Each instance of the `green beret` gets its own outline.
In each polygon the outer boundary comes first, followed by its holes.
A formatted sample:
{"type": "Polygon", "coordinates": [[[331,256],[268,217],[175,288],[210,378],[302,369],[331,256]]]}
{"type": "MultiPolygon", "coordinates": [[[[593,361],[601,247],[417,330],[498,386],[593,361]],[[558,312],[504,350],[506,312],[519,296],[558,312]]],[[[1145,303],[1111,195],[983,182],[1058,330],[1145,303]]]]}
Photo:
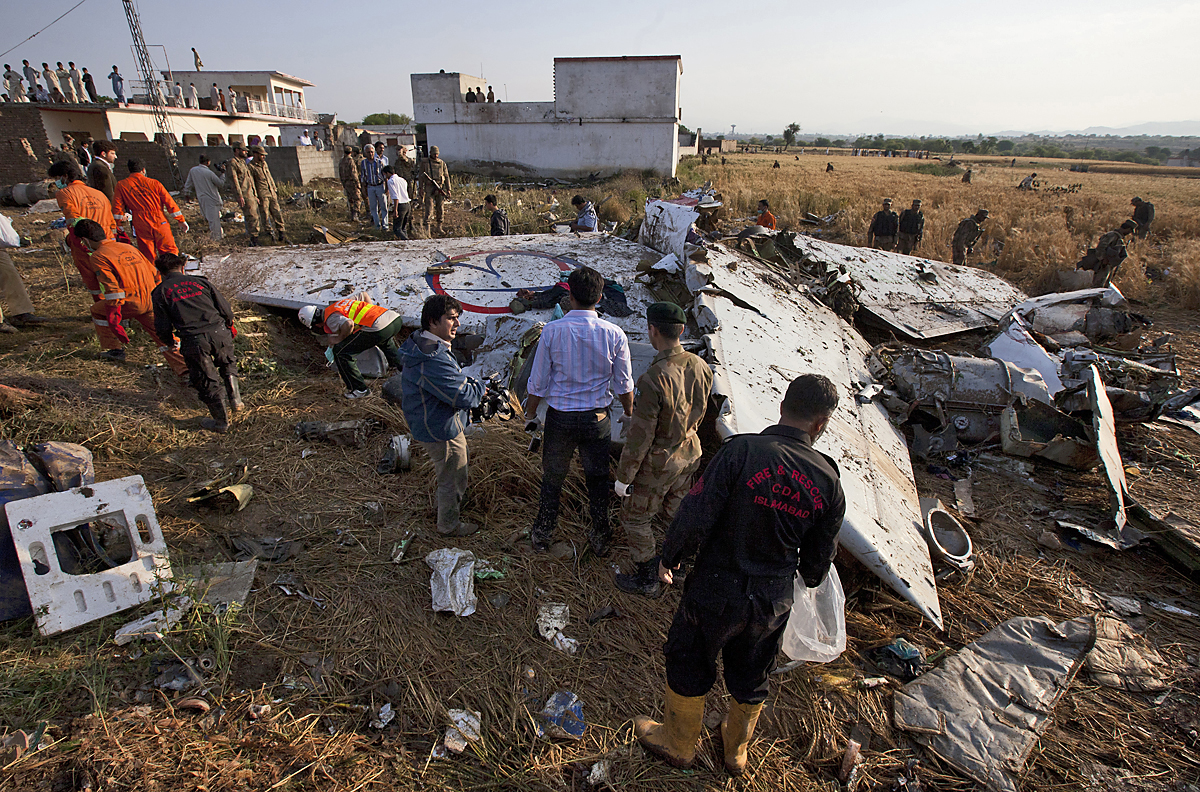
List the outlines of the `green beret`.
{"type": "Polygon", "coordinates": [[[672,302],[657,302],[648,306],[646,314],[648,321],[675,324],[686,324],[686,315],[682,307],[672,302]]]}

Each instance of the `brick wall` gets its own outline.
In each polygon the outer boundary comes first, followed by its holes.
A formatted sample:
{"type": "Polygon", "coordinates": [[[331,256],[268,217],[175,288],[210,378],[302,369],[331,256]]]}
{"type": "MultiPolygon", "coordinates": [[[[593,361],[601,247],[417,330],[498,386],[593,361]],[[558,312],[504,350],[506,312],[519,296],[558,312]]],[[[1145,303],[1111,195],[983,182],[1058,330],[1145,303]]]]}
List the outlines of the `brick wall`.
{"type": "MultiPolygon", "coordinates": [[[[267,162],[276,183],[305,184],[315,178],[337,178],[337,162],[332,151],[317,151],[311,147],[268,148],[267,162]]],[[[232,157],[232,147],[180,146],[175,149],[181,174],[186,180],[186,173],[199,162],[200,155],[205,154],[209,156],[212,165],[218,165],[232,157]]]]}
{"type": "Polygon", "coordinates": [[[146,141],[114,141],[117,147],[117,159],[113,165],[114,174],[119,181],[128,175],[127,159],[138,158],[143,160],[146,170],[146,175],[158,180],[170,191],[181,189],[183,184],[175,185],[166,150],[158,143],[146,141]]]}
{"type": "Polygon", "coordinates": [[[3,103],[0,107],[0,184],[7,185],[40,181],[46,178],[46,169],[51,165],[45,154],[49,145],[39,109],[31,104],[3,103]]]}

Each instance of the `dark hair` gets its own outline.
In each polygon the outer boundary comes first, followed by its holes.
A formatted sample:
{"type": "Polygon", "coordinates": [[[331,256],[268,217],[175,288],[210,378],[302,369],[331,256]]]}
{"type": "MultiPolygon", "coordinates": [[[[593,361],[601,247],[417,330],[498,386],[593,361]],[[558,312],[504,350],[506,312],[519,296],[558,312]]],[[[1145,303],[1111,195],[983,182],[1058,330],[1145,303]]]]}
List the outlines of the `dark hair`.
{"type": "Polygon", "coordinates": [[[498,205],[498,201],[496,195],[492,194],[487,194],[484,198],[485,203],[489,203],[493,205],[498,205]]]}
{"type": "Polygon", "coordinates": [[[650,321],[650,326],[656,328],[663,337],[668,340],[678,340],[682,334],[685,327],[684,324],[677,323],[650,321]]]}
{"type": "Polygon", "coordinates": [[[462,312],[461,303],[453,296],[441,294],[428,297],[425,301],[422,308],[421,323],[422,330],[428,331],[434,323],[452,311],[462,312]]]}
{"type": "Polygon", "coordinates": [[[382,172],[386,174],[393,175],[395,174],[395,170],[392,166],[388,165],[383,168],[382,172]]]}
{"type": "Polygon", "coordinates": [[[102,226],[90,219],[83,218],[76,221],[72,228],[72,232],[81,240],[85,239],[95,242],[100,242],[106,239],[106,234],[102,226]]]}
{"type": "Polygon", "coordinates": [[[211,160],[209,156],[205,154],[201,154],[198,159],[200,164],[209,164],[211,160]]]}
{"type": "Polygon", "coordinates": [[[115,151],[116,147],[115,144],[107,140],[97,140],[92,143],[93,153],[97,156],[109,151],[115,151]]]}
{"type": "Polygon", "coordinates": [[[831,414],[837,406],[839,397],[836,388],[829,378],[818,374],[803,374],[790,383],[781,406],[782,415],[794,420],[811,420],[824,418],[831,414]]]}
{"type": "Polygon", "coordinates": [[[769,203],[767,199],[760,199],[758,203],[763,206],[769,208],[769,203]]]}
{"type": "Polygon", "coordinates": [[[84,179],[82,173],[78,165],[69,160],[62,160],[51,165],[48,170],[48,175],[52,178],[58,178],[62,177],[68,182],[84,179]]]}
{"type": "Polygon", "coordinates": [[[145,168],[142,158],[130,158],[127,163],[127,166],[130,173],[144,172],[145,168]]]}
{"type": "Polygon", "coordinates": [[[577,194],[572,198],[571,203],[574,206],[581,205],[586,202],[583,196],[577,194]]]}
{"type": "Polygon", "coordinates": [[[184,270],[186,259],[181,255],[164,252],[157,256],[154,263],[156,268],[159,272],[164,274],[176,270],[184,270]]]}
{"type": "Polygon", "coordinates": [[[603,294],[604,280],[603,276],[596,270],[586,266],[582,266],[572,271],[567,279],[570,294],[580,306],[588,307],[596,305],[600,300],[603,294]]]}

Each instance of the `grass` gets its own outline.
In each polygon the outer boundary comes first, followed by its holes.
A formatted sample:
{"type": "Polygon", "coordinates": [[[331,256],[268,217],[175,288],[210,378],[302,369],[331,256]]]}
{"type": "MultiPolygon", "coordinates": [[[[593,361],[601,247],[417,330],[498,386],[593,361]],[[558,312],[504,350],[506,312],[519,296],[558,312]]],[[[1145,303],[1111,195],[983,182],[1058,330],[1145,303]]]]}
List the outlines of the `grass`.
{"type": "Polygon", "coordinates": [[[894,166],[896,170],[933,176],[946,177],[959,176],[963,173],[963,169],[956,165],[952,165],[937,163],[921,163],[919,164],[911,164],[898,166],[894,166]]]}

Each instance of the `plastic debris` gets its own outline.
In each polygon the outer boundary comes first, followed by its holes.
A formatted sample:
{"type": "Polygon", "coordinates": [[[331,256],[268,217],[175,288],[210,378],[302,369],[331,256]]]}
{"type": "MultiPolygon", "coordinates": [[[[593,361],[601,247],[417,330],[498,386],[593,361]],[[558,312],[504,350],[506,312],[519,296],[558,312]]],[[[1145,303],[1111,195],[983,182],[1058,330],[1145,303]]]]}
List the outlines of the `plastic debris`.
{"type": "Polygon", "coordinates": [[[326,605],[322,600],[316,598],[305,591],[304,586],[295,576],[289,573],[289,574],[280,575],[274,582],[275,587],[279,588],[285,595],[298,597],[317,606],[321,609],[325,609],[326,605]]]}
{"type": "Polygon", "coordinates": [[[540,606],[537,617],[537,627],[538,633],[552,644],[555,648],[568,654],[575,654],[578,648],[578,641],[568,637],[563,632],[569,622],[569,606],[564,603],[547,603],[540,606]]]}
{"type": "Polygon", "coordinates": [[[845,595],[835,566],[830,565],[829,570],[821,584],[814,588],[808,588],[800,576],[795,577],[793,606],[783,635],[782,650],[786,655],[794,660],[824,663],[833,662],[846,648],[845,595]]]}
{"type": "Polygon", "coordinates": [[[507,576],[504,570],[496,568],[493,563],[485,559],[477,559],[474,571],[474,576],[476,580],[502,580],[507,576]]]}
{"type": "Polygon", "coordinates": [[[270,704],[251,704],[248,709],[248,715],[251,720],[256,720],[264,717],[270,714],[272,709],[270,704]]]}
{"type": "Polygon", "coordinates": [[[475,612],[477,600],[474,590],[474,569],[476,561],[472,552],[453,548],[442,548],[427,554],[425,561],[433,571],[430,581],[433,611],[452,611],[457,617],[469,616],[475,612]]]}
{"type": "Polygon", "coordinates": [[[584,780],[590,786],[608,785],[609,781],[609,775],[611,764],[609,760],[605,759],[593,764],[584,780]]]}
{"type": "Polygon", "coordinates": [[[386,703],[373,712],[370,722],[371,727],[377,729],[383,729],[395,719],[395,713],[390,703],[386,703]]]}
{"type": "Polygon", "coordinates": [[[402,535],[400,541],[393,544],[390,561],[394,564],[398,564],[403,561],[410,546],[416,534],[410,529],[406,529],[402,535]]]}
{"type": "Polygon", "coordinates": [[[868,651],[867,656],[880,671],[907,681],[914,679],[928,669],[923,649],[901,637],[888,644],[868,651]]]}
{"type": "Polygon", "coordinates": [[[582,738],[587,726],[582,713],[582,702],[574,693],[564,690],[559,690],[550,696],[540,714],[543,720],[538,729],[538,737],[545,737],[578,740],[582,738]]]}
{"type": "Polygon", "coordinates": [[[407,435],[395,435],[390,440],[383,457],[377,465],[377,472],[382,475],[393,474],[409,470],[411,466],[411,437],[407,435]]]}
{"type": "Polygon", "coordinates": [[[470,743],[478,742],[482,739],[481,732],[481,712],[456,709],[452,709],[447,713],[453,725],[447,728],[443,741],[445,748],[456,753],[462,753],[470,743]]]}

